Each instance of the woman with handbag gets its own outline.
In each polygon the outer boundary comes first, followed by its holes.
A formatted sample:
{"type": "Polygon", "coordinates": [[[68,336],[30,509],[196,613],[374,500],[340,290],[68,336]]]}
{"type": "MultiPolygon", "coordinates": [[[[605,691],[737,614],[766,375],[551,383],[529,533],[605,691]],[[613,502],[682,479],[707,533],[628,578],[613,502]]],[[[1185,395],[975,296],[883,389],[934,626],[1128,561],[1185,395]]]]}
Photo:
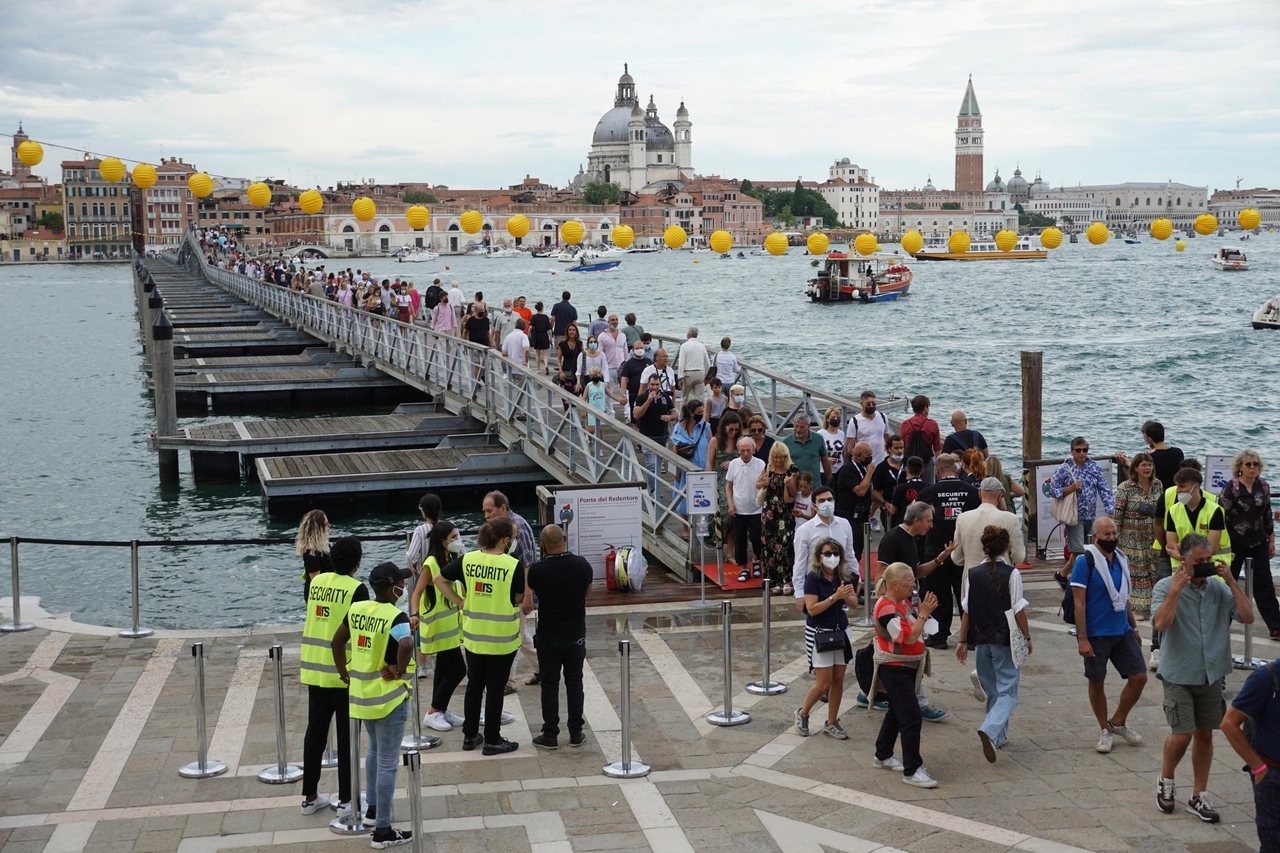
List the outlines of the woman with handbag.
{"type": "Polygon", "coordinates": [[[982,533],[981,542],[986,558],[984,562],[969,569],[966,591],[962,604],[962,620],[956,658],[962,664],[966,662],[968,647],[973,646],[978,678],[986,697],[986,716],[978,731],[986,761],[996,762],[996,750],[1007,742],[1008,722],[1018,700],[1021,661],[1031,652],[1032,645],[1020,572],[1002,558],[1007,551],[1010,539],[1008,532],[997,525],[988,525],[982,533]]]}
{"type": "Polygon", "coordinates": [[[809,650],[810,667],[815,672],[815,681],[795,715],[795,728],[804,737],[810,736],[809,712],[824,694],[828,696],[827,721],[823,728],[823,734],[839,739],[847,739],[848,735],[838,722],[845,672],[853,653],[847,634],[848,620],[845,607],[857,604],[857,592],[852,582],[845,553],[839,542],[831,538],[822,538],[816,543],[805,580],[806,644],[809,650]]]}
{"type": "MultiPolygon", "coordinates": [[[[700,470],[705,470],[711,435],[711,429],[705,416],[706,408],[704,401],[700,399],[689,399],[682,408],[681,418],[673,432],[671,439],[672,448],[679,456],[689,461],[700,470]]],[[[681,497],[676,510],[680,515],[687,515],[685,499],[681,497]]],[[[682,472],[676,482],[676,489],[684,489],[684,476],[682,472]]]]}
{"type": "Polygon", "coordinates": [[[1151,546],[1157,535],[1156,519],[1163,487],[1161,481],[1155,478],[1154,458],[1147,451],[1136,453],[1130,462],[1130,478],[1116,488],[1115,502],[1116,512],[1114,519],[1118,528],[1119,546],[1129,560],[1131,592],[1129,600],[1137,619],[1149,619],[1153,588],[1156,581],[1158,556],[1151,546]]]}

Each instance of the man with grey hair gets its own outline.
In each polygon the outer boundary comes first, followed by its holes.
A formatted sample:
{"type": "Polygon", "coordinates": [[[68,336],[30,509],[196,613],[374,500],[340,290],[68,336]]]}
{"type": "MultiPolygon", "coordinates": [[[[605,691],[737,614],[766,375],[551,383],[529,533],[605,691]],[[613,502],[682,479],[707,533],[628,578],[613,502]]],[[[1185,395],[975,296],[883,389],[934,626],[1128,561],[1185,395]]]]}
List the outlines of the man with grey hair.
{"type": "Polygon", "coordinates": [[[1255,620],[1251,605],[1225,562],[1212,562],[1214,547],[1206,536],[1188,532],[1177,545],[1183,559],[1174,574],[1157,582],[1152,593],[1152,627],[1162,632],[1161,659],[1156,673],[1164,688],[1163,708],[1172,731],[1164,746],[1161,772],[1157,782],[1156,803],[1161,812],[1172,813],[1176,805],[1174,770],[1190,745],[1192,752],[1194,793],[1186,805],[1186,811],[1211,824],[1220,820],[1208,796],[1207,788],[1213,755],[1212,732],[1220,726],[1225,714],[1224,677],[1233,670],[1230,625],[1233,618],[1247,625],[1255,620]]]}
{"type": "Polygon", "coordinates": [[[653,364],[649,365],[641,374],[640,381],[642,389],[648,382],[649,378],[655,376],[659,379],[661,392],[670,396],[674,404],[677,390],[680,386],[676,374],[672,368],[668,366],[669,356],[666,350],[660,348],[654,352],[653,364]]]}
{"type": "Polygon", "coordinates": [[[1027,558],[1024,538],[1019,521],[1013,513],[999,509],[998,504],[1003,495],[1003,483],[994,477],[987,477],[980,483],[978,493],[980,504],[977,508],[963,512],[956,523],[954,539],[956,546],[952,560],[964,567],[967,580],[968,570],[982,563],[986,558],[981,545],[982,533],[988,525],[1000,526],[1010,534],[1009,562],[1016,566],[1027,558]]]}
{"type": "Polygon", "coordinates": [[[738,457],[730,461],[726,477],[726,500],[728,513],[731,518],[735,544],[735,562],[742,567],[739,582],[745,582],[751,577],[762,578],[761,558],[763,551],[762,524],[761,518],[762,508],[757,501],[757,480],[765,469],[765,461],[754,456],[755,442],[748,437],[741,437],[737,443],[738,457]],[[747,542],[750,541],[755,559],[748,565],[747,542]]]}
{"type": "Polygon", "coordinates": [[[682,393],[682,403],[691,400],[702,400],[705,395],[704,381],[711,364],[706,348],[698,339],[698,327],[690,326],[687,332],[686,340],[679,348],[677,355],[677,365],[682,393]]]}
{"type": "Polygon", "coordinates": [[[903,522],[884,535],[878,545],[877,560],[883,567],[898,561],[911,566],[917,578],[928,576],[950,557],[955,546],[950,542],[935,559],[920,563],[917,543],[933,526],[934,508],[928,503],[917,500],[909,504],[905,510],[903,522]]]}

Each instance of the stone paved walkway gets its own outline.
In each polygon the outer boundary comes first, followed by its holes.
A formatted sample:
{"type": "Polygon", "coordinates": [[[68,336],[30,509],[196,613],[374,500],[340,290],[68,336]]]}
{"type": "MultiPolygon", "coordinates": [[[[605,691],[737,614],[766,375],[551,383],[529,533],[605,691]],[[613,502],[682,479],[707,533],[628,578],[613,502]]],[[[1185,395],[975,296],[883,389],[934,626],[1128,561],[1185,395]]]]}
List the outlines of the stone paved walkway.
{"type": "MultiPolygon", "coordinates": [[[[506,705],[518,718],[505,731],[522,749],[494,759],[461,751],[461,733],[445,733],[441,747],[422,755],[423,851],[567,853],[571,851],[866,851],[1137,851],[1227,853],[1257,849],[1250,791],[1234,755],[1219,734],[1210,789],[1224,821],[1207,826],[1181,810],[1166,816],[1154,808],[1154,782],[1165,735],[1160,686],[1153,678],[1131,720],[1147,741],[1099,756],[1076,646],[1056,613],[1057,588],[1041,574],[1028,582],[1037,651],[1026,666],[1008,745],[993,766],[983,761],[975,731],[983,712],[970,693],[968,670],[948,655],[936,655],[927,693],[951,714],[924,730],[925,765],[942,784],[931,792],[904,786],[897,775],[870,767],[880,714],[851,706],[857,687],[850,673],[842,720],[850,740],[796,736],[790,720],[808,685],[801,631],[788,601],[775,604],[771,662],[775,679],[789,683],[787,694],[763,698],[743,693],[744,684],[760,678],[760,603],[734,603],[734,705],[753,715],[748,725],[726,729],[709,726],[702,717],[722,702],[720,615],[673,604],[595,609],[589,617],[586,747],[539,753],[529,743],[540,718],[537,688],[523,687],[506,705]],[[635,754],[654,768],[648,779],[618,782],[602,775],[601,766],[619,757],[619,637],[632,639],[632,736],[635,754]]],[[[340,838],[326,828],[332,813],[300,815],[300,784],[273,786],[258,782],[256,772],[275,761],[274,684],[266,649],[276,641],[284,646],[289,759],[299,763],[307,702],[297,678],[299,632],[263,630],[202,635],[169,633],[135,642],[54,619],[24,600],[24,616],[42,627],[21,635],[0,635],[0,852],[5,853],[106,853],[277,849],[325,853],[369,848],[367,838],[340,838]],[[196,758],[192,643],[205,642],[209,756],[231,765],[225,776],[197,781],[180,778],[176,768],[196,758]]],[[[400,770],[396,817],[408,823],[407,772],[400,770]]],[[[1179,772],[1180,798],[1190,795],[1189,757],[1179,772]]],[[[1256,655],[1280,657],[1280,645],[1261,640],[1256,655]]],[[[322,793],[336,788],[333,771],[324,771],[322,793]]],[[[1237,672],[1227,680],[1232,693],[1245,677],[1237,672]]]]}

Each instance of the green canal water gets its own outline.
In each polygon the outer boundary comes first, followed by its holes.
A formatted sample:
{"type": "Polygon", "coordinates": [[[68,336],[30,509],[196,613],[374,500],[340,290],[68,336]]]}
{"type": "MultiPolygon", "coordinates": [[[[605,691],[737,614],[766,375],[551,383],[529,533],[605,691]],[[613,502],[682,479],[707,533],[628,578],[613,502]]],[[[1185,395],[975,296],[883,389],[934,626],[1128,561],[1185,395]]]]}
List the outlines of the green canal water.
{"type": "MultiPolygon", "coordinates": [[[[568,288],[583,318],[601,303],[620,315],[633,310],[646,330],[681,335],[693,323],[709,345],[729,333],[740,357],[822,388],[853,395],[868,387],[884,395],[927,394],[945,434],[949,411],[963,407],[998,455],[1018,465],[1020,443],[1020,349],[1044,351],[1044,453],[1060,456],[1072,436],[1083,433],[1096,451],[1142,449],[1137,428],[1148,417],[1165,423],[1170,442],[1197,456],[1254,447],[1278,464],[1280,333],[1250,330],[1250,313],[1280,291],[1280,235],[1264,234],[1242,244],[1234,237],[1193,239],[1181,255],[1167,242],[1064,245],[1042,262],[916,263],[910,297],[882,305],[813,306],[802,296],[811,261],[797,248],[784,258],[723,259],[680,252],[629,257],[611,274],[573,274],[551,260],[456,258],[412,266],[384,259],[351,259],[342,265],[413,278],[422,289],[436,275],[494,303],[519,295],[551,304],[568,288]],[[1223,243],[1245,248],[1253,269],[1244,273],[1216,272],[1208,258],[1223,243]]],[[[126,265],[0,266],[0,296],[5,306],[0,352],[0,535],[76,539],[179,539],[293,536],[295,522],[270,522],[254,484],[194,487],[184,455],[181,488],[162,492],[145,439],[155,422],[144,385],[129,269],[126,265]]],[[[156,627],[211,628],[300,621],[300,564],[291,547],[146,548],[141,557],[143,622],[156,627]]],[[[21,547],[22,593],[84,622],[121,626],[129,619],[128,550],[25,545],[21,547]]],[[[412,515],[376,508],[335,518],[335,534],[404,533],[414,522],[412,515]]],[[[404,555],[398,543],[368,543],[363,568],[404,555]]],[[[446,514],[473,530],[480,516],[472,504],[446,507],[446,514]]],[[[8,572],[0,572],[0,595],[9,595],[8,572]]]]}

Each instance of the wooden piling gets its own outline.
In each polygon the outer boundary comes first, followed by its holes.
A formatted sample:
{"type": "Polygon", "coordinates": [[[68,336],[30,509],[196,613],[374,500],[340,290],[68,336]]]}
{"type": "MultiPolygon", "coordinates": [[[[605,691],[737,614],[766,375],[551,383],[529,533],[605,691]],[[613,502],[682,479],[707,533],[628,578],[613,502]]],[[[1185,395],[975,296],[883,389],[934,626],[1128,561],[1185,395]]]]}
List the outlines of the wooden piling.
{"type": "Polygon", "coordinates": [[[1037,528],[1037,485],[1029,463],[1042,458],[1042,414],[1043,362],[1042,351],[1021,351],[1022,408],[1022,457],[1024,470],[1028,471],[1027,494],[1024,500],[1024,513],[1028,529],[1034,532],[1037,528]]]}
{"type": "MultiPolygon", "coordinates": [[[[153,392],[156,415],[156,437],[174,437],[177,433],[177,411],[173,353],[173,328],[166,314],[160,309],[151,330],[153,392]]],[[[177,449],[158,449],[160,483],[167,485],[176,485],[179,480],[178,453],[177,449]]]]}
{"type": "MultiPolygon", "coordinates": [[[[154,342],[153,338],[154,326],[163,309],[164,303],[160,290],[153,285],[146,302],[146,313],[144,325],[146,330],[146,337],[144,343],[144,362],[154,370],[155,366],[152,356],[154,348],[154,342]]],[[[172,328],[170,325],[169,340],[172,341],[172,328]]],[[[170,344],[170,356],[172,359],[172,344],[170,344]]]]}

